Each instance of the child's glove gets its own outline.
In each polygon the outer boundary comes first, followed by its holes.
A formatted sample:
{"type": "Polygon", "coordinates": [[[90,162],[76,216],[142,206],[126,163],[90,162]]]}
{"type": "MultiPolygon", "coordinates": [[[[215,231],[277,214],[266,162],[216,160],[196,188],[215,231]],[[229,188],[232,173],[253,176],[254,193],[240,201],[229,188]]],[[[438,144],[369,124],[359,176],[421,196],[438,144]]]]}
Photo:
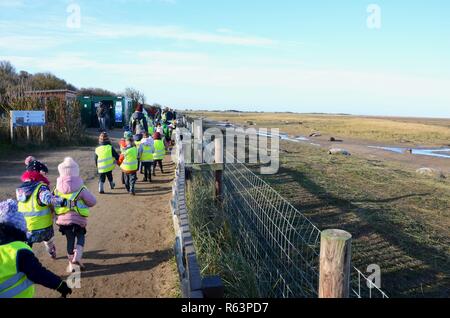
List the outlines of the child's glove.
{"type": "Polygon", "coordinates": [[[68,205],[67,207],[71,209],[74,209],[77,205],[77,201],[68,200],[70,201],[68,201],[68,205]]]}
{"type": "Polygon", "coordinates": [[[64,198],[65,199],[62,199],[60,206],[63,207],[68,207],[69,203],[69,202],[68,200],[64,198]]]}
{"type": "Polygon", "coordinates": [[[72,209],[76,207],[77,206],[77,202],[75,201],[69,200],[64,198],[61,203],[61,207],[66,207],[70,209],[72,209]]]}
{"type": "Polygon", "coordinates": [[[57,289],[58,292],[61,293],[61,297],[66,299],[68,294],[72,294],[72,289],[70,288],[69,287],[66,282],[63,281],[57,289]]]}

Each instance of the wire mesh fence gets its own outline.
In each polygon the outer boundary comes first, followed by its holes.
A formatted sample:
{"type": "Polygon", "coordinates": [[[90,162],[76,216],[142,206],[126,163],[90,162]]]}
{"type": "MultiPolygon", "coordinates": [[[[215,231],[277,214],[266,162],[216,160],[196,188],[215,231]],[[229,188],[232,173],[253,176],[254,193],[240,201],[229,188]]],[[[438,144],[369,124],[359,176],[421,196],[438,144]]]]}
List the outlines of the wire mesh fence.
{"type": "MultiPolygon", "coordinates": [[[[283,298],[295,298],[299,297],[314,298],[318,297],[320,246],[321,231],[303,214],[299,211],[261,178],[251,171],[244,163],[237,161],[236,155],[226,151],[227,162],[224,166],[223,181],[223,206],[233,233],[239,241],[239,248],[252,266],[258,281],[259,294],[264,297],[283,298]]],[[[388,296],[356,267],[351,267],[350,297],[363,298],[387,298],[388,296]]],[[[240,145],[236,143],[237,147],[245,147],[245,143],[240,145]]],[[[212,172],[209,177],[214,178],[212,172]]]]}
{"type": "MultiPolygon", "coordinates": [[[[261,295],[268,297],[281,297],[285,298],[300,297],[314,298],[318,296],[320,240],[321,231],[307,218],[262,179],[241,163],[227,164],[224,169],[224,207],[228,216],[234,234],[238,236],[242,250],[253,265],[258,282],[261,295]]],[[[387,298],[386,294],[380,289],[359,270],[352,266],[351,279],[351,297],[366,298],[387,298]]]]}
{"type": "Polygon", "coordinates": [[[315,226],[259,177],[254,174],[242,164],[226,164],[224,175],[224,205],[234,231],[239,237],[241,245],[247,256],[255,266],[255,272],[260,284],[260,293],[267,297],[317,297],[318,271],[318,251],[320,232],[315,226]]]}

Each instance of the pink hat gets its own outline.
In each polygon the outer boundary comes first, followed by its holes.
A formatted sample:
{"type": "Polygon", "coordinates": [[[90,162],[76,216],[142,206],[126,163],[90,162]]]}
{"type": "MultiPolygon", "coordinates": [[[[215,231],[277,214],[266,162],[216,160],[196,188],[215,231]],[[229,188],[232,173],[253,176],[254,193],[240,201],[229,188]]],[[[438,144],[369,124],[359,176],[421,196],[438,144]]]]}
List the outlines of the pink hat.
{"type": "Polygon", "coordinates": [[[36,160],[35,157],[31,156],[28,156],[25,160],[25,165],[28,166],[31,162],[36,160]]]}
{"type": "Polygon", "coordinates": [[[70,157],[66,157],[62,163],[58,166],[58,170],[61,177],[68,176],[75,177],[79,177],[79,167],[77,163],[70,157]]]}

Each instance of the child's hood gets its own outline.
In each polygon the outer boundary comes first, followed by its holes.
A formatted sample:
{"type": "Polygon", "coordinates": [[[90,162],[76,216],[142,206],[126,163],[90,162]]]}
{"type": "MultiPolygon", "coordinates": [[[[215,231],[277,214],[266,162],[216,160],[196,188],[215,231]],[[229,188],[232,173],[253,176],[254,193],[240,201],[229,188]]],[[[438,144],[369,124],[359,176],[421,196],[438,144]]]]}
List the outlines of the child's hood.
{"type": "Polygon", "coordinates": [[[151,137],[142,139],[142,143],[140,144],[148,145],[152,145],[154,143],[153,138],[149,138],[151,137]]]}
{"type": "Polygon", "coordinates": [[[64,194],[67,194],[75,192],[79,190],[83,185],[83,180],[79,177],[69,176],[66,176],[62,177],[58,177],[57,180],[57,184],[56,189],[60,192],[64,194]]]}
{"type": "Polygon", "coordinates": [[[26,202],[35,190],[36,188],[40,183],[41,182],[31,181],[27,181],[29,182],[24,182],[20,187],[16,189],[16,195],[17,201],[22,202],[26,202]]]}
{"type": "Polygon", "coordinates": [[[133,138],[134,140],[139,142],[140,141],[143,139],[143,135],[141,134],[137,134],[133,136],[133,138]]]}

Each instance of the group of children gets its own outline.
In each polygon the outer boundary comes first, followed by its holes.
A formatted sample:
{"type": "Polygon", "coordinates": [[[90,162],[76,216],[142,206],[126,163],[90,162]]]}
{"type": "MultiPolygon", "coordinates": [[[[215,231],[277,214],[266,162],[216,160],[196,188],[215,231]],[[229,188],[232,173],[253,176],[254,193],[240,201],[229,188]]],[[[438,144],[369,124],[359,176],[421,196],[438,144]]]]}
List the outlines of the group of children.
{"type": "Polygon", "coordinates": [[[164,141],[163,137],[157,128],[152,136],[139,125],[134,136],[131,131],[125,131],[123,138],[119,141],[120,152],[120,156],[115,150],[106,132],[102,132],[99,137],[99,145],[95,151],[95,160],[99,175],[99,193],[105,194],[104,186],[107,177],[112,190],[115,186],[112,173],[116,164],[122,169],[122,181],[128,193],[132,195],[136,194],[135,188],[137,180],[138,171],[144,175],[142,182],[152,182],[152,175],[155,176],[157,166],[159,166],[161,173],[164,173],[162,162],[166,154],[167,145],[164,141]]]}
{"type": "Polygon", "coordinates": [[[68,272],[85,269],[82,258],[85,240],[87,221],[89,214],[89,208],[96,204],[96,197],[85,187],[80,175],[79,166],[72,158],[68,157],[58,166],[59,175],[56,185],[52,191],[47,176],[49,171],[46,165],[31,156],[25,159],[26,170],[21,177],[22,183],[16,190],[16,201],[11,199],[0,203],[0,298],[18,298],[33,297],[35,291],[34,284],[40,284],[48,288],[56,290],[64,297],[72,292],[68,285],[60,278],[43,267],[32,251],[32,245],[43,242],[46,250],[51,258],[56,259],[56,248],[54,242],[54,222],[59,227],[59,231],[66,237],[67,244],[68,272]]]}
{"type": "MultiPolygon", "coordinates": [[[[22,184],[16,189],[16,200],[10,199],[0,203],[0,298],[30,298],[34,296],[36,283],[58,291],[64,297],[72,293],[71,288],[59,277],[42,266],[32,251],[32,245],[43,242],[47,253],[52,259],[56,259],[56,247],[54,243],[54,223],[58,226],[59,230],[66,238],[68,264],[67,273],[85,269],[82,259],[85,241],[87,222],[90,213],[88,209],[96,205],[96,198],[85,186],[80,176],[79,165],[69,156],[58,166],[59,177],[53,190],[47,177],[49,171],[46,165],[30,155],[25,160],[25,170],[21,177],[22,184]]],[[[166,154],[166,149],[169,145],[167,132],[159,125],[154,130],[153,137],[139,126],[135,135],[128,131],[124,133],[124,137],[120,142],[120,155],[115,151],[106,132],[100,133],[99,144],[95,151],[95,161],[99,174],[99,193],[104,193],[104,185],[107,178],[111,189],[115,188],[112,172],[117,164],[121,168],[125,187],[130,194],[135,195],[135,186],[139,169],[144,176],[143,182],[151,182],[158,165],[164,174],[162,162],[166,154]]]]}

